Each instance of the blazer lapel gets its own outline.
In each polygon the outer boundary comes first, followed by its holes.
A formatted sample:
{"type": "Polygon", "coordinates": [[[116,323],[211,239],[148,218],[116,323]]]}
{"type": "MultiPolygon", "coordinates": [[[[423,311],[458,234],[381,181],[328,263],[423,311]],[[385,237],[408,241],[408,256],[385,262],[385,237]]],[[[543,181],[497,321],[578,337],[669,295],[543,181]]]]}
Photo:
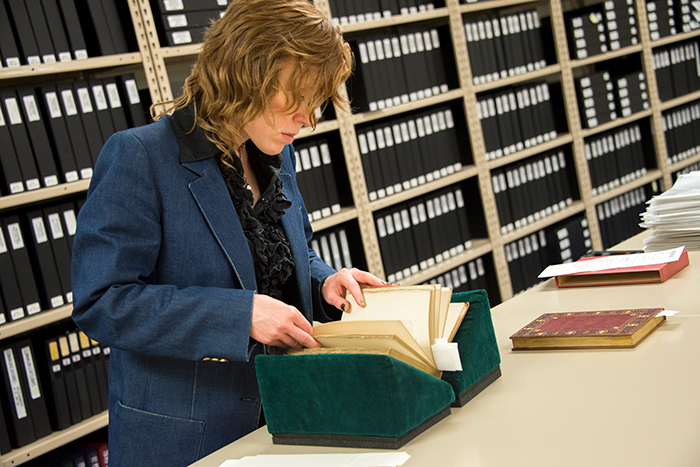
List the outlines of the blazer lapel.
{"type": "Polygon", "coordinates": [[[204,160],[183,163],[183,166],[201,176],[189,184],[189,188],[207,223],[231,265],[243,289],[253,290],[257,289],[253,264],[248,244],[229,194],[222,179],[214,158],[209,158],[204,160]]]}

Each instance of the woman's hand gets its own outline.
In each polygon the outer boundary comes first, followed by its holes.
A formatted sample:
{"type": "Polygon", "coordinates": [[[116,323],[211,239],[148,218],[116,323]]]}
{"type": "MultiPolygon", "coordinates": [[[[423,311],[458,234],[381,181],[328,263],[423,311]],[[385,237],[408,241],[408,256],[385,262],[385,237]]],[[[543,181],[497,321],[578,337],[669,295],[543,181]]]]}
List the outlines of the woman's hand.
{"type": "Polygon", "coordinates": [[[312,336],[312,326],[299,310],[267,295],[255,294],[253,303],[252,318],[250,336],[261,343],[286,348],[317,348],[321,346],[312,336]]]}
{"type": "Polygon", "coordinates": [[[364,286],[383,286],[390,285],[370,273],[353,268],[349,269],[344,268],[336,273],[326,278],[321,289],[322,295],[325,301],[329,304],[345,312],[350,312],[351,305],[346,299],[346,291],[350,292],[354,299],[361,307],[365,306],[364,298],[361,288],[364,286]]]}

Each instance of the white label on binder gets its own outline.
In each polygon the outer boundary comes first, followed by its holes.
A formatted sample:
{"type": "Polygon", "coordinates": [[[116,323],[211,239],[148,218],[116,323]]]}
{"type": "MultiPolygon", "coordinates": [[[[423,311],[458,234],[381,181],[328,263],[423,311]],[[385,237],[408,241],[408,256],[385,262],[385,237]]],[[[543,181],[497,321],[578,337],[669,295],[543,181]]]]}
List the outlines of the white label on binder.
{"type": "Polygon", "coordinates": [[[48,239],[42,217],[37,217],[32,219],[32,224],[36,240],[39,245],[48,241],[48,239]]]}
{"type": "Polygon", "coordinates": [[[18,223],[12,223],[7,226],[8,232],[10,236],[10,242],[12,246],[13,250],[16,250],[24,248],[24,244],[20,228],[18,223]]]}
{"type": "Polygon", "coordinates": [[[30,346],[25,346],[21,348],[21,352],[28,383],[30,397],[34,400],[41,398],[41,393],[32,355],[30,346]]]}
{"type": "Polygon", "coordinates": [[[7,110],[9,121],[11,125],[15,125],[22,124],[22,120],[18,104],[16,98],[9,98],[5,100],[5,105],[7,110]]]}
{"type": "Polygon", "coordinates": [[[21,389],[18,373],[15,362],[14,355],[12,348],[8,348],[3,351],[7,370],[7,374],[9,381],[17,419],[23,419],[27,417],[27,411],[21,389]]]}
{"type": "Polygon", "coordinates": [[[28,120],[29,122],[33,122],[40,121],[40,114],[37,106],[35,97],[32,95],[28,95],[23,97],[23,101],[28,120]]]}
{"type": "Polygon", "coordinates": [[[163,0],[163,4],[166,11],[176,11],[183,10],[184,8],[183,0],[163,0]]]}
{"type": "Polygon", "coordinates": [[[140,103],[140,98],[137,85],[134,79],[129,79],[124,81],[125,88],[127,92],[128,99],[131,104],[136,104],[140,103]]]}
{"type": "Polygon", "coordinates": [[[190,31],[179,31],[177,32],[173,32],[171,35],[174,45],[188,44],[192,42],[192,37],[190,31]]]}
{"type": "Polygon", "coordinates": [[[88,88],[82,87],[77,89],[78,98],[81,106],[82,111],[84,114],[93,112],[92,102],[90,98],[88,88]]]}
{"type": "Polygon", "coordinates": [[[184,14],[180,14],[176,15],[167,15],[167,22],[170,28],[186,27],[188,25],[187,16],[184,14]]]}
{"type": "Polygon", "coordinates": [[[57,213],[53,213],[48,215],[49,227],[52,234],[52,238],[55,239],[63,238],[64,235],[59,215],[57,213]]]}
{"type": "Polygon", "coordinates": [[[45,96],[49,111],[50,117],[53,119],[62,117],[62,115],[59,103],[58,98],[55,92],[47,92],[45,96]]]}
{"type": "Polygon", "coordinates": [[[113,108],[117,108],[121,107],[121,102],[116,84],[114,83],[108,83],[106,86],[107,94],[109,101],[110,106],[113,108]]]}
{"type": "Polygon", "coordinates": [[[75,213],[72,209],[63,213],[66,224],[69,236],[75,235],[77,222],[76,221],[75,213]]]}
{"type": "Polygon", "coordinates": [[[96,106],[98,110],[104,110],[108,109],[108,105],[104,89],[102,85],[96,85],[92,87],[93,95],[95,99],[96,106]]]}
{"type": "Polygon", "coordinates": [[[72,116],[77,115],[77,108],[72,91],[70,90],[61,90],[61,95],[67,115],[72,116]]]}

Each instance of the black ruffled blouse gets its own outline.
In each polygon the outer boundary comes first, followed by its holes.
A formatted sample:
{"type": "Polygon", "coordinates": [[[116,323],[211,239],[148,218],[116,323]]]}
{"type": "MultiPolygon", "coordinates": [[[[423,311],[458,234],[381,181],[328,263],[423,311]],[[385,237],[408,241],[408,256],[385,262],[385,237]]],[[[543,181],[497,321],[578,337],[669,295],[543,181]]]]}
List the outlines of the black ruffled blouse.
{"type": "Polygon", "coordinates": [[[257,179],[262,187],[266,187],[257,203],[253,205],[253,194],[246,186],[242,162],[236,157],[232,158],[233,167],[219,160],[219,167],[238,215],[252,254],[258,288],[257,292],[282,300],[285,289],[284,285],[292,274],[295,265],[288,241],[279,220],[291,203],[282,192],[282,183],[278,176],[281,160],[280,156],[275,157],[262,154],[252,143],[247,143],[246,148],[257,179]]]}

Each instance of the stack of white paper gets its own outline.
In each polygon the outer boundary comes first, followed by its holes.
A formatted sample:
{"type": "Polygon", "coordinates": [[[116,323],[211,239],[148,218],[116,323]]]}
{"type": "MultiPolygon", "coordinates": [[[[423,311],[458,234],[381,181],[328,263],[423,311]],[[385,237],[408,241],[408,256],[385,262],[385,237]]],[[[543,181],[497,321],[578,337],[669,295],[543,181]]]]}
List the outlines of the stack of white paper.
{"type": "Polygon", "coordinates": [[[657,251],[680,246],[684,246],[688,249],[695,249],[700,248],[700,170],[686,174],[680,175],[672,188],[648,201],[647,211],[641,214],[642,221],[640,226],[652,230],[652,235],[644,241],[644,251],[657,251]]]}

